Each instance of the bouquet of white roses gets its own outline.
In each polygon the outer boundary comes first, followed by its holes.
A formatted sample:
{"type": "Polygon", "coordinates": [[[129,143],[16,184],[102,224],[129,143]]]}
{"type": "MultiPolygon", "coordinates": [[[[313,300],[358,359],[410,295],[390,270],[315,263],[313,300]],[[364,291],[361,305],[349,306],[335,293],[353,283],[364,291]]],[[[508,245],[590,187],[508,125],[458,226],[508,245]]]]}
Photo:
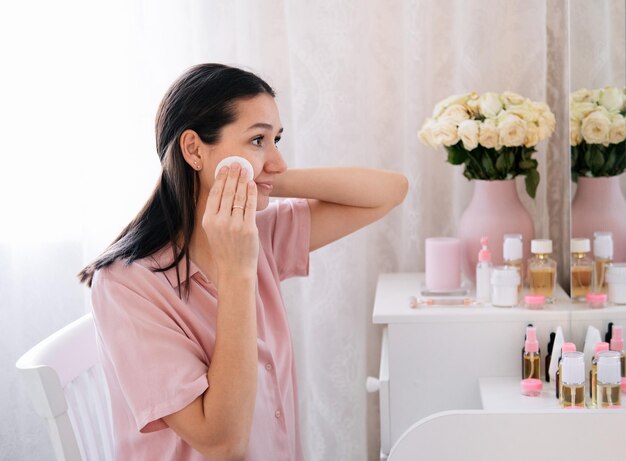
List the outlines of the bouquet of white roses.
{"type": "Polygon", "coordinates": [[[525,175],[526,191],[534,199],[540,178],[537,170],[538,162],[531,157],[538,142],[547,138],[553,133],[555,126],[555,116],[544,102],[534,102],[513,92],[505,92],[501,94],[490,92],[479,95],[474,92],[450,96],[436,105],[431,116],[424,123],[418,135],[422,142],[434,148],[444,146],[448,153],[448,162],[455,165],[464,164],[464,176],[469,179],[496,180],[511,179],[519,175],[525,175]]]}
{"type": "Polygon", "coordinates": [[[621,174],[626,168],[626,122],[624,116],[626,112],[626,103],[625,90],[608,86],[602,89],[587,90],[583,88],[573,92],[570,96],[570,122],[571,168],[572,178],[575,182],[579,176],[594,177],[613,176],[621,174]]]}

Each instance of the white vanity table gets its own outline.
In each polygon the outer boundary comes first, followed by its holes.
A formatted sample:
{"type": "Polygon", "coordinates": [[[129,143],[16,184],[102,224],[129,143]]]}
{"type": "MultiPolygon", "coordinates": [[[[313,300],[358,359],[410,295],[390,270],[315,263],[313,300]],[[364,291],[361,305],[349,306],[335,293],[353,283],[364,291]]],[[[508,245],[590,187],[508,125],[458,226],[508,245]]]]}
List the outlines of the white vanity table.
{"type": "MultiPolygon", "coordinates": [[[[410,296],[419,296],[424,274],[413,273],[380,274],[377,287],[373,316],[374,323],[385,325],[382,344],[380,374],[378,378],[381,425],[381,460],[386,459],[391,449],[405,431],[415,423],[438,412],[463,410],[490,411],[503,410],[524,413],[547,410],[563,414],[561,418],[567,418],[568,410],[559,409],[556,400],[549,399],[550,383],[544,391],[545,398],[522,397],[519,393],[519,383],[521,372],[521,356],[526,326],[531,323],[536,327],[542,355],[542,377],[549,336],[558,326],[562,328],[566,341],[571,341],[582,351],[587,325],[596,326],[603,335],[609,322],[626,325],[626,307],[616,307],[594,310],[572,303],[562,289],[557,292],[557,301],[542,310],[529,310],[523,307],[509,308],[496,308],[489,305],[480,306],[410,307],[410,296]]],[[[593,414],[610,411],[620,413],[626,431],[626,410],[581,410],[593,414]]]]}

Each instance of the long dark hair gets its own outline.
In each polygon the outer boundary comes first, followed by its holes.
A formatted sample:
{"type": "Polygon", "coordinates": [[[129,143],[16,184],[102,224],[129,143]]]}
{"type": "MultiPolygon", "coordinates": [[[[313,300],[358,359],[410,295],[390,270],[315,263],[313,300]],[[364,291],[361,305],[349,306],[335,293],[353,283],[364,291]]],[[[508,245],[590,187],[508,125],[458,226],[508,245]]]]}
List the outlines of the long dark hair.
{"type": "Polygon", "coordinates": [[[250,98],[265,93],[275,97],[273,89],[259,77],[244,70],[219,64],[201,64],[190,68],[170,87],[160,104],[156,118],[156,146],[162,168],[162,173],[151,196],[140,212],[98,258],[83,269],[78,275],[80,281],[90,287],[96,270],[106,267],[118,260],[125,260],[127,264],[152,254],[169,242],[173,246],[173,261],[169,266],[153,270],[164,271],[175,267],[179,284],[179,296],[181,283],[178,264],[184,256],[186,260],[187,288],[189,279],[189,245],[195,222],[195,204],[198,198],[197,173],[184,159],[181,151],[179,139],[182,133],[188,129],[195,131],[205,144],[214,144],[219,141],[222,128],[236,120],[235,105],[238,100],[250,98]],[[178,249],[178,242],[182,240],[182,246],[178,249]]]}

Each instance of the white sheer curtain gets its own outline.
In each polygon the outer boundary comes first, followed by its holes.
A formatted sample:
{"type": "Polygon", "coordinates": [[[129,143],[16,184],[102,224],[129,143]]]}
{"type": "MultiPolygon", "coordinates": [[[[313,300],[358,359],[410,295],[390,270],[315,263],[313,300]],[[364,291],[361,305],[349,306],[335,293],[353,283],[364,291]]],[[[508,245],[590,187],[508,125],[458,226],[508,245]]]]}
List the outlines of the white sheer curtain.
{"type": "Polygon", "coordinates": [[[541,181],[536,200],[529,200],[520,182],[519,194],[535,219],[537,235],[554,238],[558,249],[568,239],[567,116],[567,12],[563,0],[520,0],[360,1],[308,2],[303,0],[243,1],[130,1],[88,2],[61,0],[51,3],[39,1],[0,7],[2,119],[3,141],[0,192],[3,224],[0,228],[0,351],[1,439],[6,459],[50,459],[46,431],[34,414],[13,371],[13,362],[28,347],[88,309],[87,294],[73,278],[82,265],[92,259],[139,210],[157,178],[159,167],[154,148],[152,124],[158,101],[169,84],[187,67],[198,62],[215,61],[244,66],[260,74],[276,88],[285,132],[281,147],[290,166],[357,165],[401,170],[410,178],[410,193],[404,204],[379,223],[312,254],[310,278],[287,281],[284,290],[296,349],[305,453],[308,460],[374,460],[379,456],[377,397],[365,395],[365,376],[377,374],[381,330],[370,323],[375,287],[379,272],[423,270],[423,240],[430,235],[455,235],[458,218],[468,202],[473,185],[462,177],[460,170],[445,163],[445,155],[420,145],[415,134],[437,100],[456,92],[512,90],[549,103],[557,113],[558,131],[539,151],[541,181]]]}

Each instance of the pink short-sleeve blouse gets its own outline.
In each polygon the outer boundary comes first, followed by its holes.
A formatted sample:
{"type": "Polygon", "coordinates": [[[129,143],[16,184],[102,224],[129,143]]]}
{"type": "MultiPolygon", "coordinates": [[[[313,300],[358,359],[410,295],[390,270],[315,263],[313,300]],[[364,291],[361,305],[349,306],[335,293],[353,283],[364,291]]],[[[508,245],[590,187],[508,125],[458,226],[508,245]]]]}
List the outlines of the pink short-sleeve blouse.
{"type": "MultiPolygon", "coordinates": [[[[126,265],[122,260],[96,272],[92,286],[92,300],[101,358],[111,396],[116,454],[118,460],[205,460],[203,456],[185,442],[165,424],[162,418],[187,406],[207,389],[207,374],[215,344],[218,293],[215,286],[191,262],[189,298],[180,297],[176,267],[161,273],[150,269],[157,267],[167,267],[173,259],[171,246],[167,245],[151,256],[126,265]]],[[[310,213],[306,200],[285,200],[272,203],[257,215],[260,243],[257,292],[258,375],[256,399],[248,453],[248,461],[302,460],[297,407],[296,378],[290,333],[280,289],[280,281],[289,277],[308,275],[310,228],[310,213]]],[[[186,270],[184,259],[178,266],[181,283],[185,284],[186,270]]]]}

